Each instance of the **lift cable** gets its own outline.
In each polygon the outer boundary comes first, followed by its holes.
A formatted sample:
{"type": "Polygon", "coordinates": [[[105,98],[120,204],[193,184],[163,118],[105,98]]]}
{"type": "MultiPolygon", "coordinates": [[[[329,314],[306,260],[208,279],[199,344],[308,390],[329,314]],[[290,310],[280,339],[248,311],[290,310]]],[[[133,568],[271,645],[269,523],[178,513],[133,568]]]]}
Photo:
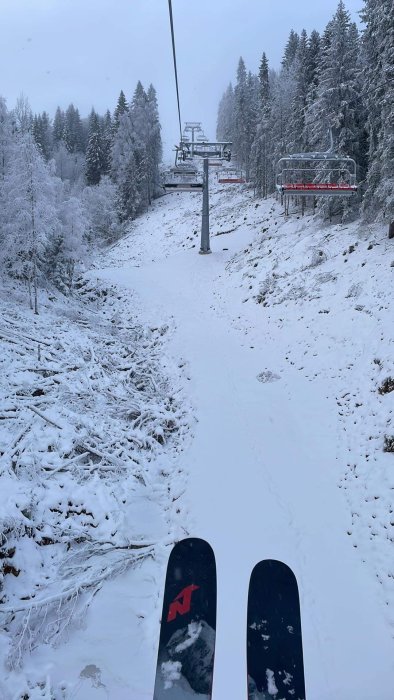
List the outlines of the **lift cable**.
{"type": "Polygon", "coordinates": [[[177,68],[176,57],[175,42],[174,29],[172,7],[172,1],[168,0],[170,20],[172,41],[174,67],[176,88],[178,109],[179,124],[180,134],[180,144],[182,141],[182,132],[180,106],[178,78],[177,68]]]}

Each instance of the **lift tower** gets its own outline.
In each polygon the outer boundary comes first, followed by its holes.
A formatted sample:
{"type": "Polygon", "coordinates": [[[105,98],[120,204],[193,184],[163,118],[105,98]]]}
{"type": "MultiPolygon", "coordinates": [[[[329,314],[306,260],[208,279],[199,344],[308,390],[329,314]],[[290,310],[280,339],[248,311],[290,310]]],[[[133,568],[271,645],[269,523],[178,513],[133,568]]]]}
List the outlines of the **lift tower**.
{"type": "Polygon", "coordinates": [[[194,145],[196,141],[195,137],[195,133],[204,133],[200,122],[186,122],[184,129],[184,135],[187,132],[191,132],[191,140],[184,136],[183,138],[191,143],[191,156],[193,159],[194,153],[194,145]]]}

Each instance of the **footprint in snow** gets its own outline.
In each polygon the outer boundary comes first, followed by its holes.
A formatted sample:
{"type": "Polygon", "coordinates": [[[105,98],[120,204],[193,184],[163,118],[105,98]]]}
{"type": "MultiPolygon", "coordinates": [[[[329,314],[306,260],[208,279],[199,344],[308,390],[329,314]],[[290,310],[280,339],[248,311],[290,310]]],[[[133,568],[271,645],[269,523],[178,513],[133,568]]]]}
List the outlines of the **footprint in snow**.
{"type": "Polygon", "coordinates": [[[257,380],[261,382],[262,383],[271,383],[277,381],[281,379],[280,375],[277,374],[269,370],[267,370],[262,372],[257,375],[257,380]]]}

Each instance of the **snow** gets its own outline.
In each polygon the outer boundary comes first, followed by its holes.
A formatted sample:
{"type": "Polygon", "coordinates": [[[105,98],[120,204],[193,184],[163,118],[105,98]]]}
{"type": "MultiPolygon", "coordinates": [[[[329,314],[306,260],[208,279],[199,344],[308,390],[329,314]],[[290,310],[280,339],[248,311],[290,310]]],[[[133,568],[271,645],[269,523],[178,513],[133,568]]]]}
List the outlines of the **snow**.
{"type": "MultiPolygon", "coordinates": [[[[55,449],[45,453],[48,470],[61,469],[66,442],[76,444],[71,414],[78,415],[87,435],[96,422],[107,454],[116,460],[114,443],[121,445],[126,428],[112,407],[129,402],[117,375],[127,363],[118,345],[105,355],[99,340],[110,337],[111,319],[125,326],[124,313],[140,329],[133,341],[138,360],[144,358],[153,384],[141,399],[148,405],[148,427],[166,429],[166,396],[174,396],[177,434],[161,443],[157,439],[150,461],[138,446],[133,453],[146,486],[121,470],[130,455],[121,455],[120,474],[92,478],[81,488],[74,473],[55,472],[45,494],[41,482],[34,486],[42,500],[43,523],[50,504],[59,498],[58,475],[64,475],[65,503],[71,493],[75,501],[74,526],[80,533],[86,532],[90,518],[77,506],[86,501],[93,509],[95,542],[142,542],[153,551],[140,562],[111,560],[113,575],[104,577],[92,601],[70,599],[77,608],[64,637],[23,651],[23,670],[7,671],[0,684],[5,699],[18,697],[27,686],[46,681],[56,698],[152,698],[165,567],[172,541],[187,534],[208,539],[216,554],[218,573],[218,614],[213,697],[245,697],[245,645],[247,588],[251,569],[262,558],[282,559],[295,571],[300,589],[307,697],[323,700],[358,698],[391,700],[394,674],[393,473],[393,454],[384,450],[385,438],[394,434],[392,419],[394,391],[380,392],[386,379],[394,376],[390,307],[394,253],[382,226],[322,224],[318,219],[293,212],[287,219],[275,200],[256,201],[245,187],[218,186],[211,180],[211,256],[198,256],[201,196],[181,192],[159,199],[148,213],[132,223],[128,237],[103,253],[85,276],[87,289],[111,290],[108,318],[102,316],[109,303],[94,303],[95,312],[78,325],[77,301],[55,321],[49,302],[34,329],[44,339],[63,338],[62,368],[68,367],[69,390],[50,388],[51,401],[35,402],[34,407],[60,428],[34,414],[33,433],[25,452],[32,485],[36,482],[37,464],[51,438],[55,449]],[[96,399],[77,399],[77,387],[96,399]],[[114,392],[114,403],[108,403],[108,391],[114,392]],[[112,361],[110,377],[104,370],[112,361]]],[[[26,397],[35,385],[28,361],[8,357],[8,380],[26,397]]],[[[25,485],[11,476],[5,482],[12,516],[14,502],[28,501],[25,485]]],[[[60,543],[52,561],[51,585],[55,594],[65,553],[60,543]]],[[[29,545],[20,554],[33,562],[32,580],[44,548],[29,545]]],[[[22,596],[18,578],[12,578],[7,606],[22,596]]],[[[144,424],[133,424],[133,436],[140,446],[148,439],[144,424]]],[[[81,579],[87,574],[79,558],[71,563],[81,579]]],[[[45,367],[59,369],[59,357],[45,357],[45,367]]],[[[95,548],[94,573],[98,576],[100,555],[95,548]]],[[[7,431],[3,427],[0,437],[8,450],[7,431]]],[[[4,635],[4,656],[10,642],[4,635]]]]}
{"type": "Polygon", "coordinates": [[[277,695],[278,691],[277,687],[276,686],[274,672],[271,670],[267,668],[266,672],[267,678],[267,687],[269,695],[273,695],[271,696],[277,695]]]}
{"type": "Polygon", "coordinates": [[[190,624],[189,623],[187,633],[188,635],[184,641],[175,647],[175,652],[179,652],[183,651],[191,646],[198,638],[201,632],[202,628],[201,623],[196,623],[194,622],[190,624]]]}

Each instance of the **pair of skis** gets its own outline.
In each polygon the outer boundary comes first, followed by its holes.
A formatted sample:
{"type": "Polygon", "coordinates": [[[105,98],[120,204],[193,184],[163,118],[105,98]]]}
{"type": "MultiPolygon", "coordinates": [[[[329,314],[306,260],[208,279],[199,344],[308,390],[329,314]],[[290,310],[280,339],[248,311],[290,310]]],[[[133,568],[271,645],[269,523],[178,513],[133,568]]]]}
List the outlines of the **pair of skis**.
{"type": "MultiPolygon", "coordinates": [[[[154,694],[154,700],[185,700],[189,698],[210,700],[212,696],[216,625],[216,566],[213,550],[206,541],[196,538],[187,538],[176,544],[171,553],[167,568],[154,694]]],[[[247,612],[247,660],[248,700],[305,700],[305,694],[300,609],[297,583],[293,572],[284,564],[275,560],[265,560],[258,563],[252,571],[249,588],[247,612]]]]}

